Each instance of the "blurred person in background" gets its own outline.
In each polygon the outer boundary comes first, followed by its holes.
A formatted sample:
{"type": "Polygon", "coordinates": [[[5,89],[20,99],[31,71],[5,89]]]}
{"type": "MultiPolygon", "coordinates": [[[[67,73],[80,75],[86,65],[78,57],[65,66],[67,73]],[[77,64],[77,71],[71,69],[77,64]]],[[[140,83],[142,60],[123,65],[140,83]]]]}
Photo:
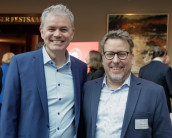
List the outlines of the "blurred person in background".
{"type": "Polygon", "coordinates": [[[45,42],[39,42],[35,45],[34,50],[37,50],[43,47],[44,43],[45,42]]]}
{"type": "Polygon", "coordinates": [[[11,52],[8,52],[4,54],[2,58],[2,66],[1,66],[3,74],[2,79],[2,87],[3,85],[2,90],[0,96],[0,114],[1,112],[2,101],[4,90],[5,80],[6,76],[9,66],[11,59],[15,54],[11,52]]]}
{"type": "Polygon", "coordinates": [[[1,95],[2,85],[2,78],[3,74],[1,66],[0,69],[0,93],[1,95]]]}
{"type": "Polygon", "coordinates": [[[170,56],[168,54],[166,55],[165,64],[169,66],[170,66],[171,62],[170,56]]]}
{"type": "Polygon", "coordinates": [[[86,59],[86,62],[89,67],[90,70],[89,71],[87,77],[87,81],[88,81],[99,78],[103,76],[104,76],[104,70],[102,64],[102,57],[100,52],[99,51],[95,51],[93,50],[89,52],[89,54],[86,59]]]}
{"type": "Polygon", "coordinates": [[[166,97],[167,101],[168,108],[170,113],[172,112],[171,106],[170,97],[172,98],[172,69],[167,64],[166,66],[167,62],[166,58],[167,54],[167,50],[161,47],[157,46],[153,48],[153,60],[148,64],[142,67],[139,72],[139,77],[144,79],[149,80],[158,84],[164,87],[166,97]]]}

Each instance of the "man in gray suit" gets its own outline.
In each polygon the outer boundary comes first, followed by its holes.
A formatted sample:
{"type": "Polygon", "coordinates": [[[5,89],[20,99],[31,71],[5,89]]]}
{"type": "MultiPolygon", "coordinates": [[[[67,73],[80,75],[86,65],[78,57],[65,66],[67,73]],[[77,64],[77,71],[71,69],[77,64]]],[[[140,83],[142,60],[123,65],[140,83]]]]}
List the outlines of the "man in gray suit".
{"type": "Polygon", "coordinates": [[[80,125],[79,136],[83,138],[150,138],[172,138],[172,128],[164,91],[163,87],[152,82],[135,77],[131,72],[131,68],[134,60],[133,49],[134,45],[132,40],[130,36],[127,32],[120,30],[115,31],[111,31],[105,35],[103,39],[101,44],[103,51],[102,57],[103,59],[103,64],[105,71],[105,77],[100,78],[95,80],[89,81],[84,85],[83,102],[82,111],[80,121],[80,125]]]}

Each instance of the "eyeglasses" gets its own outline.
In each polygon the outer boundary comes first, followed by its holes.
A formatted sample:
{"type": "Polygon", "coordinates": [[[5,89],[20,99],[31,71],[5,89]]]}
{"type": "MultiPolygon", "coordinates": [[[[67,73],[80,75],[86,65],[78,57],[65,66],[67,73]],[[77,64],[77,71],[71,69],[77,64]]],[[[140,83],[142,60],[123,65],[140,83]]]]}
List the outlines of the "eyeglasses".
{"type": "Polygon", "coordinates": [[[108,60],[112,60],[115,56],[117,53],[117,57],[121,60],[125,60],[130,52],[125,51],[115,52],[109,51],[105,51],[104,54],[106,59],[108,60]]]}

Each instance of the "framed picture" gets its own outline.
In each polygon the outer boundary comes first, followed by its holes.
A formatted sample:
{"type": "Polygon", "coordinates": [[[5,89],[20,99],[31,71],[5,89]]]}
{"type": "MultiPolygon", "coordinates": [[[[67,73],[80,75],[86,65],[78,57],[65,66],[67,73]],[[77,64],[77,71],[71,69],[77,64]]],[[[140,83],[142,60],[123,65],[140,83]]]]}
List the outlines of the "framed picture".
{"type": "Polygon", "coordinates": [[[134,64],[132,68],[132,72],[137,75],[141,67],[147,64],[151,61],[152,57],[152,51],[154,46],[158,46],[166,48],[167,47],[168,27],[169,15],[167,14],[108,14],[107,19],[107,31],[113,30],[122,29],[130,33],[134,43],[134,48],[133,50],[135,58],[134,64]]]}

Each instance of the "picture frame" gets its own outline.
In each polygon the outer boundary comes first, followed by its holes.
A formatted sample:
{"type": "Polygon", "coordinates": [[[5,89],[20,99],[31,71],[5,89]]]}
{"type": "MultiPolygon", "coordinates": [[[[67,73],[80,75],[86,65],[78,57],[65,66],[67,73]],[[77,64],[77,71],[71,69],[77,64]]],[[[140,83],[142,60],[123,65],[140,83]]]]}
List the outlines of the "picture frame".
{"type": "Polygon", "coordinates": [[[162,47],[167,48],[168,44],[168,30],[169,14],[167,13],[158,13],[152,14],[153,13],[149,14],[108,14],[107,17],[107,32],[113,30],[121,29],[126,31],[130,34],[132,38],[134,43],[134,47],[133,51],[134,55],[134,63],[132,67],[132,71],[134,74],[138,74],[141,67],[149,63],[152,59],[152,57],[153,47],[158,46],[162,47]]]}

